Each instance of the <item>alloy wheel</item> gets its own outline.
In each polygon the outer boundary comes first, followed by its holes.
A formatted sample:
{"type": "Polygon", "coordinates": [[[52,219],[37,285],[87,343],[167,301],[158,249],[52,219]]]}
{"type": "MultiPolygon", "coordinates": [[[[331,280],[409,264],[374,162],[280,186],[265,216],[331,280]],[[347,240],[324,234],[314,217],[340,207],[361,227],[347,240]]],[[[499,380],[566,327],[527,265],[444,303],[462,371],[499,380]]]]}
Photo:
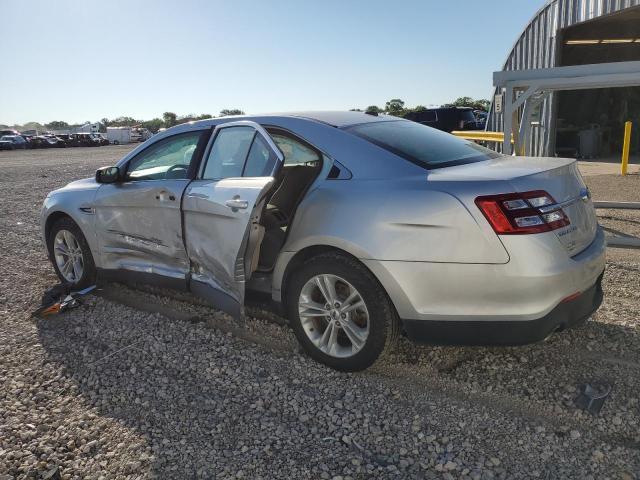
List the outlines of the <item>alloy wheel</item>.
{"type": "Polygon", "coordinates": [[[65,280],[71,283],[77,283],[82,277],[84,269],[84,259],[82,249],[76,237],[68,230],[61,229],[55,234],[53,246],[55,260],[58,268],[65,280]]]}
{"type": "Polygon", "coordinates": [[[298,309],[301,324],[306,334],[311,341],[319,350],[328,355],[339,358],[351,357],[360,351],[366,343],[369,333],[370,321],[368,311],[362,296],[354,286],[339,276],[328,274],[320,274],[309,279],[303,287],[299,296],[298,309]]]}

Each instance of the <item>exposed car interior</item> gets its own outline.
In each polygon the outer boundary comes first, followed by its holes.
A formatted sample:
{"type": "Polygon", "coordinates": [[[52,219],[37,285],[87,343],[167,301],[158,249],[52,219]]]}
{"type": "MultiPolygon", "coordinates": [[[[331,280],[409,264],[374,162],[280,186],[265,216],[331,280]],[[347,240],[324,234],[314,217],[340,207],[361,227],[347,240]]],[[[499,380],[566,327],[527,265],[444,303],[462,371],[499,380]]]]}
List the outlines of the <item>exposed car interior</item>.
{"type": "Polygon", "coordinates": [[[261,243],[257,272],[267,272],[272,270],[278,255],[285,241],[297,207],[322,168],[322,154],[310,145],[285,131],[277,129],[268,129],[270,135],[285,156],[284,164],[278,176],[276,184],[262,215],[261,222],[265,229],[264,238],[261,243]]]}

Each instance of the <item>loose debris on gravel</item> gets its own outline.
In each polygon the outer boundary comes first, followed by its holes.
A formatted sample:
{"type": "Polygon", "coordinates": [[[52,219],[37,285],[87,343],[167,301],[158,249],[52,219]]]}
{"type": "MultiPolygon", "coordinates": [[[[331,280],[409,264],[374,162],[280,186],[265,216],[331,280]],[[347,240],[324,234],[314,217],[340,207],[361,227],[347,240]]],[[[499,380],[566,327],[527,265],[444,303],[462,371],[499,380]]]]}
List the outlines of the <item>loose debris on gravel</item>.
{"type": "MultiPolygon", "coordinates": [[[[86,149],[1,153],[0,228],[2,235],[0,270],[0,479],[19,478],[182,478],[310,478],[317,479],[411,478],[476,479],[507,478],[640,479],[640,329],[640,256],[632,251],[613,255],[603,282],[607,298],[601,310],[582,328],[558,334],[541,344],[517,348],[454,348],[418,346],[403,340],[387,361],[361,374],[339,374],[302,356],[290,331],[273,313],[250,307],[247,321],[240,324],[185,294],[114,284],[84,298],[80,308],[44,319],[29,318],[45,289],[57,282],[40,242],[38,227],[39,207],[47,192],[73,179],[91,175],[96,167],[114,163],[129,147],[86,149]],[[574,404],[581,385],[595,381],[611,385],[611,392],[598,416],[583,410],[574,404]]],[[[592,177],[594,196],[615,184],[618,179],[592,177]]],[[[622,221],[620,227],[633,229],[640,217],[622,221]]]]}

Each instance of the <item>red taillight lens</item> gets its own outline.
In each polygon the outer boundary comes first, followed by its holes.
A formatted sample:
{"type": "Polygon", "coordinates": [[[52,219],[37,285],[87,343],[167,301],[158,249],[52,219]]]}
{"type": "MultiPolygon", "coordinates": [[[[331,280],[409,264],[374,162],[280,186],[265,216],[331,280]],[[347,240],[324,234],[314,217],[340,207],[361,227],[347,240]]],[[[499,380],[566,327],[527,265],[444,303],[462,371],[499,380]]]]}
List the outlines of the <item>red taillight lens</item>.
{"type": "Polygon", "coordinates": [[[528,192],[485,196],[476,198],[475,203],[487,219],[497,234],[532,234],[546,232],[561,228],[570,224],[569,219],[561,208],[553,209],[544,208],[544,212],[539,211],[541,207],[547,207],[555,204],[555,200],[546,191],[532,191],[528,192]]]}

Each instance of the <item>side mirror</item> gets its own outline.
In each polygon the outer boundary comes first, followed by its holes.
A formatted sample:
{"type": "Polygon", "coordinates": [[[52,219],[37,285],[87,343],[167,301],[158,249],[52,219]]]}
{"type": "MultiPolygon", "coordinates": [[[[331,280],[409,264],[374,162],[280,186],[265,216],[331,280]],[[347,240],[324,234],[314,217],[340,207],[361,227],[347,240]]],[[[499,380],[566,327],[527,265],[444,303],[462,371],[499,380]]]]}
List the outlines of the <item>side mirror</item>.
{"type": "Polygon", "coordinates": [[[97,183],[104,183],[102,184],[114,183],[120,180],[120,171],[118,167],[114,166],[106,167],[99,168],[96,172],[95,178],[97,183]]]}

